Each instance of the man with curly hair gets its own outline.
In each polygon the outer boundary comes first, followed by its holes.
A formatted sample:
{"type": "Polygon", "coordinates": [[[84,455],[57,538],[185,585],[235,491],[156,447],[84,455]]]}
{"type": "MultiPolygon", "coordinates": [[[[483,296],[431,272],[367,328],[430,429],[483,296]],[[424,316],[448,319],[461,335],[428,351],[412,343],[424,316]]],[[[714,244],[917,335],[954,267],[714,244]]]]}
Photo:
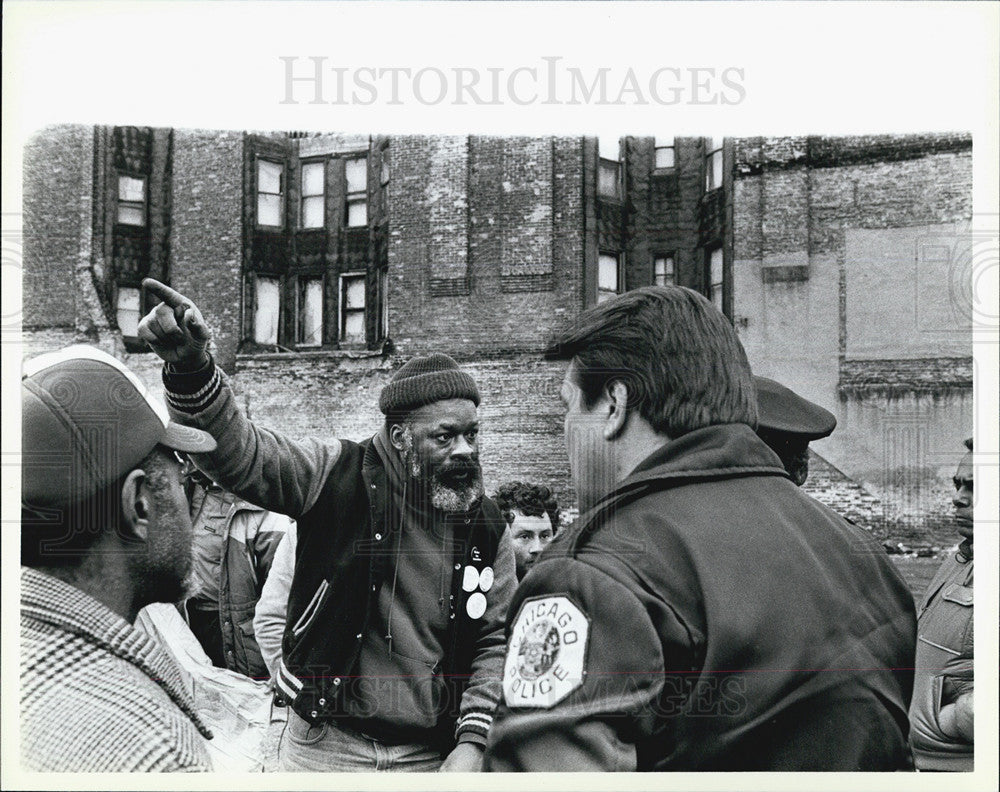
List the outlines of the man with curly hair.
{"type": "Polygon", "coordinates": [[[493,497],[507,522],[515,556],[517,580],[521,580],[535,562],[543,549],[551,542],[559,528],[560,513],[556,499],[548,487],[513,481],[502,485],[493,497]]]}

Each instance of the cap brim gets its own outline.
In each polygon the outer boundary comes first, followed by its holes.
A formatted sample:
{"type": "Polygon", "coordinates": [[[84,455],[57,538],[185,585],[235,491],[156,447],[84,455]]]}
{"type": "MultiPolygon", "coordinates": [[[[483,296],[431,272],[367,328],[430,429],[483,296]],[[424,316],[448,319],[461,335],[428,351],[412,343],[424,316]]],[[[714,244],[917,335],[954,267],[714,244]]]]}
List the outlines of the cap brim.
{"type": "Polygon", "coordinates": [[[807,441],[817,440],[830,435],[837,425],[836,417],[826,409],[806,399],[780,383],[767,378],[754,375],[754,381],[757,392],[759,413],[758,420],[758,431],[762,430],[793,435],[807,441]]]}
{"type": "Polygon", "coordinates": [[[160,441],[161,444],[178,451],[193,453],[207,453],[215,450],[217,446],[215,439],[207,432],[170,421],[167,426],[163,437],[160,441]]]}

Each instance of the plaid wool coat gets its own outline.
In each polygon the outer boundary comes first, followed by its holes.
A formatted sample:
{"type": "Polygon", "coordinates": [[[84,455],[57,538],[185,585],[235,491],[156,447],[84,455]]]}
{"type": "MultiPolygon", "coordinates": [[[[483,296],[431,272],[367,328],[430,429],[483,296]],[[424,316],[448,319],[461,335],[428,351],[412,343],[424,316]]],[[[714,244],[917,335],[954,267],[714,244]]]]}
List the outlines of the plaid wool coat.
{"type": "Polygon", "coordinates": [[[20,670],[21,756],[24,770],[47,772],[209,771],[211,766],[204,739],[212,735],[195,713],[194,704],[171,657],[154,639],[139,631],[101,603],[70,584],[33,569],[21,567],[21,645],[20,670]]]}

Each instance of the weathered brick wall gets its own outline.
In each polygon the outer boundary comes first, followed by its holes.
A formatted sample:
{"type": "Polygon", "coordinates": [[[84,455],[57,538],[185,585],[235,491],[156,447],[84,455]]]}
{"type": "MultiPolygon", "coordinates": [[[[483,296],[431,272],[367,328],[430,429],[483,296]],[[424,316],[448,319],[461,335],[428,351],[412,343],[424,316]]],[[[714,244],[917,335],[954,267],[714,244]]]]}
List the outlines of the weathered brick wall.
{"type": "Polygon", "coordinates": [[[226,370],[232,370],[241,335],[243,231],[242,224],[243,189],[243,132],[176,130],[174,142],[173,184],[173,215],[170,272],[171,286],[190,298],[202,309],[214,332],[217,359],[226,370]]]}
{"type": "MultiPolygon", "coordinates": [[[[384,420],[377,406],[379,394],[404,359],[352,358],[320,354],[313,355],[240,357],[233,381],[240,403],[259,425],[277,429],[294,438],[316,437],[327,441],[340,437],[359,441],[371,436],[384,420]]],[[[517,479],[549,484],[562,504],[574,503],[562,433],[562,409],[558,396],[565,365],[541,360],[537,355],[508,358],[474,361],[462,365],[476,380],[482,399],[479,412],[481,423],[481,459],[487,491],[492,492],[504,481],[517,479]]]]}
{"type": "Polygon", "coordinates": [[[735,322],[755,372],[779,380],[838,415],[838,427],[832,436],[814,444],[818,453],[881,500],[881,515],[898,531],[935,531],[941,519],[939,492],[947,492],[962,438],[971,433],[972,392],[962,359],[972,353],[968,321],[955,311],[955,257],[962,238],[957,229],[971,218],[972,140],[966,135],[917,135],[838,138],[754,138],[735,141],[734,286],[735,322]]]}
{"type": "MultiPolygon", "coordinates": [[[[441,350],[456,356],[476,376],[483,394],[483,461],[489,490],[510,477],[549,482],[567,505],[572,502],[557,394],[563,366],[540,361],[537,351],[584,306],[585,278],[593,278],[597,245],[593,202],[594,172],[587,173],[584,138],[392,137],[388,203],[389,327],[394,357],[315,355],[237,357],[242,306],[242,218],[245,139],[243,133],[176,131],[173,157],[170,274],[172,284],[200,304],[216,332],[218,360],[234,377],[241,400],[255,419],[297,436],[364,438],[378,426],[377,395],[397,365],[411,355],[441,350]]],[[[894,377],[888,392],[869,387],[870,371],[851,358],[851,316],[876,332],[878,320],[899,315],[879,307],[899,298],[900,288],[879,288],[879,268],[862,271],[875,282],[858,289],[847,241],[875,233],[877,245],[895,253],[917,229],[949,228],[971,215],[971,145],[967,136],[745,139],[735,143],[734,317],[756,371],[784,382],[839,415],[835,435],[815,445],[837,475],[815,466],[810,486],[861,523],[876,512],[897,526],[935,530],[948,479],[971,427],[971,391],[962,378],[914,396],[894,377]],[[854,391],[837,396],[846,372],[854,391]]],[[[154,390],[160,390],[158,361],[151,355],[127,355],[81,287],[91,275],[92,128],[59,126],[39,133],[26,152],[25,322],[30,353],[64,346],[90,324],[92,337],[136,368],[154,390]]],[[[676,250],[679,279],[693,283],[703,272],[697,237],[702,174],[698,140],[677,139],[677,172],[667,179],[633,165],[653,156],[650,146],[630,148],[630,212],[629,287],[648,281],[653,253],[676,250]]],[[[914,381],[939,380],[940,362],[908,356],[909,366],[895,366],[906,333],[887,325],[884,349],[863,364],[911,374],[914,381]]],[[[915,312],[919,320],[941,329],[941,303],[932,299],[915,312]]],[[[881,258],[885,279],[899,278],[897,258],[881,258]]]]}
{"type": "Polygon", "coordinates": [[[392,141],[393,173],[389,199],[389,334],[398,352],[408,355],[439,349],[464,359],[541,349],[553,331],[564,326],[582,306],[582,212],[580,142],[575,138],[533,139],[526,144],[494,138],[448,138],[394,137],[392,141]],[[432,167],[452,174],[448,178],[430,182],[430,162],[445,161],[432,167]],[[522,218],[516,230],[503,231],[505,218],[522,218]]]}
{"type": "Polygon", "coordinates": [[[654,138],[629,138],[627,169],[628,194],[626,286],[630,289],[653,283],[653,257],[672,253],[675,258],[675,282],[700,290],[704,288],[704,255],[699,245],[699,201],[704,191],[703,154],[701,141],[697,138],[674,138],[675,167],[656,172],[654,138]]]}
{"type": "MultiPolygon", "coordinates": [[[[925,359],[966,357],[971,366],[972,342],[972,261],[965,221],[953,222],[912,222],[906,217],[899,217],[900,228],[869,228],[847,227],[844,231],[844,265],[846,314],[844,353],[847,360],[925,359]]],[[[950,213],[944,216],[947,221],[953,219],[950,213]]]]}
{"type": "Polygon", "coordinates": [[[31,137],[24,150],[23,221],[23,324],[25,328],[72,327],[77,324],[78,271],[89,267],[93,197],[93,128],[79,125],[60,125],[45,128],[31,137]]]}
{"type": "Polygon", "coordinates": [[[74,330],[70,327],[49,327],[47,328],[25,328],[22,334],[23,350],[23,359],[28,359],[44,353],[55,351],[74,343],[74,330]]]}
{"type": "MultiPolygon", "coordinates": [[[[503,278],[517,289],[517,276],[539,276],[550,275],[552,271],[553,199],[553,140],[546,138],[509,138],[503,141],[501,197],[498,228],[501,239],[501,270],[503,278]]],[[[544,280],[536,278],[534,284],[544,284],[544,280]]],[[[525,285],[533,283],[528,279],[525,285]]]]}
{"type": "Polygon", "coordinates": [[[884,537],[886,530],[881,501],[816,453],[810,452],[809,477],[802,487],[803,491],[830,508],[872,532],[880,538],[884,537]]]}
{"type": "Polygon", "coordinates": [[[892,493],[884,500],[816,454],[811,453],[809,477],[801,489],[817,500],[871,532],[875,538],[893,545],[900,543],[908,547],[934,548],[938,550],[953,546],[961,541],[951,502],[952,492],[946,487],[938,487],[925,493],[920,513],[907,515],[900,513],[901,492],[892,493]]]}

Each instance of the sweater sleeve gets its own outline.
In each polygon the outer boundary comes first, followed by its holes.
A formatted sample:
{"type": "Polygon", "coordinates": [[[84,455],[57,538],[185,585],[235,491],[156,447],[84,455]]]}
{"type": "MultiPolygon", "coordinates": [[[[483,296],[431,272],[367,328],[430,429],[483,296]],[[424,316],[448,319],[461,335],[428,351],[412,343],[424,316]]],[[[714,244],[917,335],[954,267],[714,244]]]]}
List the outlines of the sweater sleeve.
{"type": "Polygon", "coordinates": [[[456,728],[457,742],[474,742],[484,746],[493,719],[493,715],[501,694],[501,681],[506,643],[504,631],[507,613],[517,585],[514,555],[509,532],[505,530],[500,538],[494,564],[494,583],[487,595],[487,609],[483,617],[470,679],[461,701],[459,718],[456,728]]]}
{"type": "Polygon", "coordinates": [[[324,483],[339,456],[341,447],[339,441],[324,443],[314,439],[294,441],[280,433],[256,426],[240,410],[227,378],[211,358],[204,368],[194,372],[177,372],[168,364],[164,365],[163,376],[168,406],[173,420],[208,431],[216,439],[217,449],[207,454],[191,455],[199,468],[222,487],[263,508],[296,518],[310,509],[317,499],[324,483]]]}
{"type": "Polygon", "coordinates": [[[286,621],[287,605],[295,565],[296,535],[295,525],[293,523],[276,549],[267,578],[256,606],[253,624],[255,636],[266,666],[273,677],[276,671],[281,657],[283,636],[286,621]]]}
{"type": "Polygon", "coordinates": [[[277,549],[281,545],[286,534],[294,530],[295,522],[286,516],[272,512],[267,512],[253,540],[253,556],[255,564],[254,572],[257,577],[259,587],[263,586],[269,575],[277,549]]]}

